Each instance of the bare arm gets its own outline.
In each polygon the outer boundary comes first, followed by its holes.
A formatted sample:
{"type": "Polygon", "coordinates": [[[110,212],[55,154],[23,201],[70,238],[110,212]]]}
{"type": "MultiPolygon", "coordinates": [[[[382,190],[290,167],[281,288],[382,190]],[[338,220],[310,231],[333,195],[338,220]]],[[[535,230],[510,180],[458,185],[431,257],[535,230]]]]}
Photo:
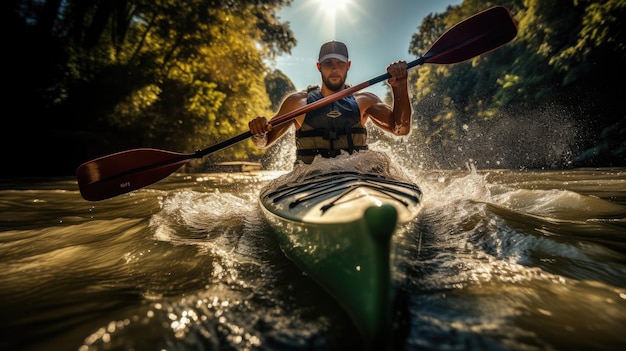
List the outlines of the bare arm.
{"type": "MultiPolygon", "coordinates": [[[[296,129],[299,129],[304,119],[304,114],[296,117],[295,118],[276,126],[271,125],[265,116],[259,116],[249,122],[249,126],[250,130],[253,135],[252,139],[255,145],[259,148],[266,148],[270,146],[284,134],[285,134],[292,125],[295,125],[296,129]]],[[[305,92],[297,92],[290,95],[282,102],[278,112],[273,118],[283,115],[289,112],[306,105],[307,93],[305,92]]]]}
{"type": "Polygon", "coordinates": [[[355,95],[360,108],[362,112],[362,122],[364,125],[369,117],[374,124],[383,130],[399,136],[406,135],[410,132],[412,110],[409,97],[407,82],[407,67],[405,61],[399,61],[388,66],[387,70],[391,77],[388,82],[392,89],[394,99],[392,107],[382,102],[382,100],[373,93],[363,92],[355,95]]]}

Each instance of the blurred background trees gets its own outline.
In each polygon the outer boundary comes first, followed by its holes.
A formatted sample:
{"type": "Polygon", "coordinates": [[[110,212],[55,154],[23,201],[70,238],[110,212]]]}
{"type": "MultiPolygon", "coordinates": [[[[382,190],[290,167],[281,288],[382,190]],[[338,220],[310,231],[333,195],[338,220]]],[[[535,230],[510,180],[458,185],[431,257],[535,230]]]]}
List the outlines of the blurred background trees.
{"type": "MultiPolygon", "coordinates": [[[[248,119],[256,115],[273,115],[283,97],[295,88],[283,72],[270,70],[266,63],[282,53],[288,53],[297,43],[288,25],[277,18],[277,11],[292,0],[65,0],[7,0],[2,2],[6,44],[5,117],[1,135],[3,154],[9,165],[4,176],[72,175],[79,163],[105,154],[137,147],[152,147],[184,152],[195,151],[246,131],[248,119]]],[[[417,29],[406,50],[417,58],[449,27],[473,14],[494,5],[508,6],[520,29],[516,39],[499,50],[461,64],[449,66],[424,65],[410,73],[416,129],[411,136],[437,157],[429,161],[432,167],[450,168],[482,156],[492,162],[483,167],[563,167],[580,165],[625,166],[624,106],[621,88],[626,51],[624,23],[626,2],[622,0],[504,0],[499,2],[468,0],[441,13],[428,15],[417,29]],[[520,161],[518,156],[533,153],[523,149],[533,143],[547,143],[546,155],[531,155],[520,161]]],[[[209,161],[258,159],[263,153],[245,141],[209,156],[209,161]]]]}
{"type": "Polygon", "coordinates": [[[626,17],[626,0],[593,1],[589,0],[504,0],[497,2],[474,0],[466,0],[459,6],[449,7],[446,12],[426,17],[413,37],[409,51],[417,56],[424,52],[446,29],[465,18],[490,6],[501,5],[509,8],[518,25],[518,35],[512,42],[493,52],[458,65],[446,66],[427,65],[410,73],[414,96],[413,104],[417,119],[417,134],[429,147],[431,153],[445,156],[439,167],[454,167],[468,160],[482,158],[481,167],[515,167],[620,166],[626,166],[626,110],[620,86],[624,83],[623,64],[626,60],[626,28],[622,19],[626,17]],[[543,153],[533,152],[537,145],[543,145],[543,153]]]}
{"type": "MultiPolygon", "coordinates": [[[[53,167],[72,175],[78,160],[85,160],[130,147],[152,147],[191,152],[244,131],[251,116],[271,113],[271,102],[266,91],[264,77],[268,70],[263,61],[290,50],[296,42],[288,26],[276,19],[276,10],[288,4],[291,0],[235,0],[231,1],[121,0],[12,0],[3,5],[10,20],[8,58],[13,77],[8,82],[6,100],[13,107],[14,130],[3,129],[5,133],[18,137],[18,145],[38,145],[49,151],[55,150],[55,161],[27,167],[21,166],[14,172],[26,174],[44,174],[53,167]]],[[[259,151],[242,143],[231,148],[225,158],[248,158],[259,151]]]]}

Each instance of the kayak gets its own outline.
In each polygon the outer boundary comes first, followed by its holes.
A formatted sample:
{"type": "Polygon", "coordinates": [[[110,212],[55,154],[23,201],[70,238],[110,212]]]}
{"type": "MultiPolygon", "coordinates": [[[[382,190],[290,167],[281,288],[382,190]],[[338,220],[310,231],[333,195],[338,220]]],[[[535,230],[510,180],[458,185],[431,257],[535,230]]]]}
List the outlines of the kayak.
{"type": "Polygon", "coordinates": [[[393,294],[391,280],[392,237],[400,226],[415,219],[421,206],[421,190],[417,185],[388,170],[390,162],[385,155],[369,151],[360,153],[359,157],[349,156],[355,160],[339,159],[323,159],[310,165],[296,166],[293,171],[274,180],[261,191],[259,200],[264,213],[275,233],[281,249],[290,260],[324,289],[344,308],[364,338],[364,344],[378,349],[390,340],[393,294]]]}

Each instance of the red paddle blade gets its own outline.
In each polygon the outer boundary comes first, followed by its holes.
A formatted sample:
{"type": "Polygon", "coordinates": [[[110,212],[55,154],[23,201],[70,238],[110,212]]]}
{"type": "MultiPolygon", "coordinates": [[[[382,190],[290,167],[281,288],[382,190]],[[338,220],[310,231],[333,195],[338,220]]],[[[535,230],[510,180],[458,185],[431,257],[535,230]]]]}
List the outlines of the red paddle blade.
{"type": "Polygon", "coordinates": [[[170,175],[196,155],[186,154],[154,149],[143,148],[125,151],[95,159],[82,164],[77,168],[76,175],[81,194],[86,200],[97,201],[130,192],[152,184],[170,175]]]}
{"type": "MultiPolygon", "coordinates": [[[[238,136],[192,154],[186,154],[147,148],[130,150],[102,157],[82,164],[77,170],[77,178],[81,194],[86,200],[95,201],[109,198],[148,186],[170,175],[192,158],[199,158],[252,136],[249,131],[238,136]]],[[[464,20],[448,30],[436,41],[426,54],[418,59],[407,64],[409,68],[425,63],[446,64],[461,62],[494,50],[513,39],[517,33],[517,27],[508,10],[500,5],[488,9],[464,20]]],[[[294,118],[299,115],[349,95],[356,91],[390,78],[389,72],[334,94],[273,119],[271,125],[278,125],[294,118]]]]}
{"type": "Polygon", "coordinates": [[[423,57],[425,63],[446,64],[458,63],[492,51],[511,41],[517,34],[517,26],[508,9],[501,6],[495,6],[474,15],[460,22],[445,32],[431,47],[423,57]]]}

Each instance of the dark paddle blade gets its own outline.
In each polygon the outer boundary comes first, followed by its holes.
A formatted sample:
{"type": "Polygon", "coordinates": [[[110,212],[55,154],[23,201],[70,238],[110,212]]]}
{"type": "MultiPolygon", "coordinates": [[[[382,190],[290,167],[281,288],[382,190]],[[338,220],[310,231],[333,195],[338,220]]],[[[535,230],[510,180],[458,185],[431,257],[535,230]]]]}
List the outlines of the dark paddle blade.
{"type": "Polygon", "coordinates": [[[84,163],[78,167],[76,174],[81,195],[88,201],[98,201],[140,189],[157,182],[170,175],[191,159],[197,156],[193,154],[187,154],[147,148],[124,151],[99,158],[84,163]]]}
{"type": "Polygon", "coordinates": [[[425,63],[446,64],[459,63],[492,51],[511,41],[517,34],[517,26],[507,8],[500,6],[495,6],[474,15],[457,24],[445,32],[431,47],[424,56],[425,63]]]}
{"type": "MultiPolygon", "coordinates": [[[[77,179],[82,196],[87,200],[96,201],[112,197],[145,187],[167,177],[192,158],[199,158],[249,138],[253,135],[249,131],[192,154],[186,154],[154,149],[136,149],[105,156],[82,164],[77,170],[77,179]]],[[[481,12],[459,23],[444,33],[433,45],[426,54],[418,59],[407,64],[409,68],[426,63],[443,64],[459,63],[494,50],[513,39],[518,31],[516,25],[507,9],[499,5],[481,12]]],[[[390,74],[386,73],[370,80],[333,94],[272,119],[269,123],[274,126],[284,123],[298,116],[345,97],[369,86],[390,78],[390,74]]]]}

